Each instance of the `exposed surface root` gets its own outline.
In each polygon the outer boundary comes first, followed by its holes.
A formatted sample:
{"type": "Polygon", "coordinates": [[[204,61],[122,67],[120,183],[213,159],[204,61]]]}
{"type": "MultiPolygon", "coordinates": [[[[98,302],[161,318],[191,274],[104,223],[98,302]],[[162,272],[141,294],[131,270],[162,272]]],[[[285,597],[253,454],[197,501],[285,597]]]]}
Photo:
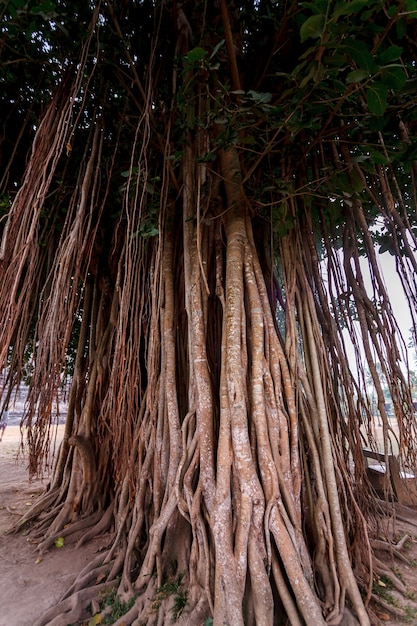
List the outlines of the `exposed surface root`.
{"type": "Polygon", "coordinates": [[[87,542],[94,537],[104,533],[108,531],[111,527],[113,522],[113,507],[114,509],[113,502],[108,508],[104,514],[99,516],[99,521],[80,538],[76,546],[77,548],[87,542]]]}
{"type": "Polygon", "coordinates": [[[372,601],[377,605],[387,611],[395,617],[399,619],[404,619],[406,615],[405,611],[399,608],[395,607],[390,603],[384,600],[378,595],[372,594],[372,601]]]}
{"type": "Polygon", "coordinates": [[[105,555],[99,555],[81,571],[69,589],[67,590],[62,599],[70,598],[75,593],[90,585],[91,581],[93,581],[98,584],[107,579],[112,566],[112,562],[108,562],[104,563],[105,559],[105,555]]]}
{"type": "Polygon", "coordinates": [[[95,525],[101,520],[102,516],[101,512],[97,512],[97,513],[86,518],[78,520],[78,521],[68,526],[56,531],[56,532],[50,536],[48,532],[48,537],[38,545],[38,549],[41,554],[49,549],[53,545],[55,541],[59,536],[64,538],[69,536],[80,531],[95,525]]]}
{"type": "Polygon", "coordinates": [[[103,591],[108,591],[117,586],[117,581],[103,583],[95,586],[82,589],[71,595],[70,597],[63,600],[46,612],[33,626],[66,626],[80,621],[86,606],[92,599],[97,597],[103,591]]]}

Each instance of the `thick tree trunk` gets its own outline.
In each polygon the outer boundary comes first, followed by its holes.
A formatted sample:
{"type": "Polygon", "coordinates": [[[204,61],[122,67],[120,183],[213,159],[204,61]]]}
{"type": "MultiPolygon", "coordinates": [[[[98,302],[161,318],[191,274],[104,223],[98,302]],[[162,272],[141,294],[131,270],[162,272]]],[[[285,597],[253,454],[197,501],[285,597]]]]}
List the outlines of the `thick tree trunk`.
{"type": "MultiPolygon", "coordinates": [[[[376,359],[387,379],[400,424],[400,453],[412,458],[417,438],[411,395],[400,369],[395,340],[397,329],[379,270],[361,194],[337,187],[347,171],[352,183],[361,161],[353,161],[352,143],[344,143],[345,119],[337,116],[350,91],[327,113],[326,136],[303,123],[319,106],[295,95],[294,81],[307,90],[313,75],[302,76],[310,50],[292,75],[272,58],[293,35],[292,11],[299,13],[298,3],[275,3],[266,16],[261,2],[240,12],[224,0],[219,3],[197,3],[98,3],[78,58],[39,122],[24,180],[6,219],[0,251],[1,362],[10,366],[12,383],[21,375],[28,345],[34,370],[27,414],[32,473],[48,454],[52,406],[70,348],[74,348],[73,374],[65,432],[52,479],[45,493],[20,522],[41,538],[39,550],[47,550],[58,537],[84,531],[79,544],[100,533],[111,531],[110,544],[79,576],[65,598],[42,617],[36,626],[89,622],[92,598],[102,602],[96,622],[104,618],[103,591],[114,589],[129,606],[116,625],[162,625],[171,620],[194,626],[213,620],[214,626],[335,625],[343,623],[348,603],[361,626],[368,626],[373,573],[367,514],[372,503],[362,458],[363,431],[370,435],[373,416],[365,394],[350,372],[342,337],[344,324],[358,347],[350,306],[354,305],[366,360],[376,388],[387,454],[390,430],[376,359]],[[261,30],[275,50],[254,79],[245,75],[242,61],[261,30]],[[323,201],[328,196],[340,204],[337,227],[344,232],[344,260],[334,246],[332,211],[323,201]],[[373,301],[364,287],[359,251],[362,244],[367,252],[375,289],[373,301]],[[156,32],[146,34],[138,21],[127,37],[129,10],[145,18],[156,32]],[[329,289],[323,281],[319,247],[326,246],[329,289]],[[271,228],[276,227],[279,250],[273,250],[271,228]],[[258,91],[279,82],[277,94],[258,91]],[[278,30],[274,10],[284,18],[278,30]],[[272,34],[259,28],[262,17],[272,34]],[[280,276],[270,289],[275,270],[280,276]]],[[[402,271],[414,303],[412,225],[399,214],[384,165],[370,173],[361,170],[361,180],[376,206],[381,195],[387,207],[381,213],[411,259],[402,271]]],[[[374,137],[363,116],[364,136],[374,137]]]]}

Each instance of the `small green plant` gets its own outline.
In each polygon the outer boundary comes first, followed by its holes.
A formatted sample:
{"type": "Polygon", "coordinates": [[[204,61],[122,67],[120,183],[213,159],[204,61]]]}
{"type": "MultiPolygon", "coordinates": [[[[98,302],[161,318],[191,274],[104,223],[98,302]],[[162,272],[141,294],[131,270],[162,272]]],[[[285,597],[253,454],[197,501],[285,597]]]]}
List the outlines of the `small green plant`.
{"type": "Polygon", "coordinates": [[[399,580],[404,581],[403,573],[402,572],[400,568],[396,567],[392,569],[394,570],[393,571],[396,576],[399,580]]]}
{"type": "Polygon", "coordinates": [[[188,594],[185,590],[185,592],[178,592],[175,596],[174,601],[174,605],[171,610],[172,618],[174,622],[178,620],[182,613],[188,602],[188,594]]]}
{"type": "Polygon", "coordinates": [[[382,576],[382,577],[375,579],[373,583],[373,593],[378,596],[382,599],[387,603],[393,606],[398,606],[398,602],[394,596],[389,592],[393,587],[392,582],[386,577],[382,576]]]}
{"type": "Polygon", "coordinates": [[[112,610],[110,614],[105,616],[103,624],[112,624],[129,611],[132,607],[134,603],[136,598],[134,596],[126,602],[120,600],[120,598],[118,597],[116,588],[112,588],[106,595],[103,599],[102,604],[103,609],[108,606],[112,606],[112,610]]]}
{"type": "Polygon", "coordinates": [[[415,624],[417,621],[417,611],[414,607],[408,606],[406,606],[404,610],[405,614],[404,619],[405,623],[415,624]]]}
{"type": "Polygon", "coordinates": [[[163,600],[170,596],[174,596],[174,603],[171,609],[172,619],[174,622],[178,620],[188,602],[188,592],[181,590],[181,586],[183,577],[181,573],[176,580],[169,580],[162,584],[157,590],[154,597],[152,608],[157,612],[163,600]]]}

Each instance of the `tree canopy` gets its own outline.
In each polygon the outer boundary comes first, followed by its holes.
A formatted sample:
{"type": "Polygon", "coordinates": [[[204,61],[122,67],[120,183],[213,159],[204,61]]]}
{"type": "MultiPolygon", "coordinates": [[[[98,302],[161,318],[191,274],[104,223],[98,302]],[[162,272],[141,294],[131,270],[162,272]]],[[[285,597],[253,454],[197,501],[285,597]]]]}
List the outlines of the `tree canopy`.
{"type": "MultiPolygon", "coordinates": [[[[24,424],[29,447],[29,470],[36,474],[49,462],[52,409],[63,382],[71,380],[65,433],[47,490],[18,525],[41,537],[40,550],[84,528],[82,540],[111,529],[111,545],[81,574],[62,601],[36,624],[80,624],[94,618],[91,600],[115,588],[128,611],[116,624],[161,624],[170,619],[186,624],[339,624],[350,619],[369,625],[377,602],[371,587],[382,566],[373,556],[370,540],[384,509],[367,478],[361,448],[377,445],[374,428],[375,410],[382,424],[385,460],[394,449],[403,467],[416,470],[417,437],[406,345],[394,315],[378,254],[392,254],[416,337],[416,300],[417,0],[343,0],[233,2],[124,0],[115,1],[9,0],[0,4],[0,211],[2,235],[0,250],[0,363],[7,375],[1,398],[4,411],[23,377],[30,381],[24,424]],[[387,416],[386,394],[392,398],[394,417],[387,416]],[[353,344],[357,363],[349,361],[347,343],[353,344]],[[366,391],[370,379],[375,389],[376,404],[366,391]]],[[[392,499],[392,489],[387,479],[384,497],[392,499]]]]}

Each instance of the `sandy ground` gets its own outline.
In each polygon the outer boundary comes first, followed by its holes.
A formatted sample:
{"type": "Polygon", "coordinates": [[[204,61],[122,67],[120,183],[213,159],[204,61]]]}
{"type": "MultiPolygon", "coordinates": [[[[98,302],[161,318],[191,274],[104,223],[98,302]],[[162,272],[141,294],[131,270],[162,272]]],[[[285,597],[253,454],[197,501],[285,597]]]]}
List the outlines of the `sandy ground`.
{"type": "MultiPolygon", "coordinates": [[[[40,557],[36,550],[36,542],[24,533],[5,534],[33,503],[46,486],[48,479],[29,482],[25,459],[23,456],[16,457],[19,447],[20,432],[18,426],[8,426],[0,443],[0,626],[32,626],[41,615],[58,601],[73,581],[76,575],[91,559],[102,540],[98,539],[76,550],[74,548],[78,536],[70,537],[62,548],[54,548],[40,557]]],[[[62,436],[63,426],[59,426],[59,436],[62,436]]]]}
{"type": "MultiPolygon", "coordinates": [[[[91,560],[103,543],[103,538],[99,538],[80,548],[74,549],[79,536],[69,537],[62,548],[54,548],[40,557],[36,550],[36,541],[24,533],[5,534],[27,510],[46,486],[48,479],[29,482],[24,455],[16,456],[19,449],[20,433],[18,426],[8,426],[0,445],[0,626],[32,626],[47,609],[56,604],[70,585],[79,571],[91,560]]],[[[417,598],[417,512],[411,512],[410,523],[403,523],[400,530],[407,533],[409,537],[406,553],[411,562],[396,561],[395,565],[408,589],[411,597],[417,598]]],[[[406,621],[395,619],[385,610],[378,609],[380,624],[391,626],[399,626],[406,624],[417,626],[417,612],[406,621]]],[[[387,565],[391,558],[387,553],[382,553],[381,558],[387,565]]],[[[403,606],[407,606],[407,598],[398,597],[398,603],[403,606]]],[[[62,436],[63,427],[60,425],[58,438],[62,436]]]]}

